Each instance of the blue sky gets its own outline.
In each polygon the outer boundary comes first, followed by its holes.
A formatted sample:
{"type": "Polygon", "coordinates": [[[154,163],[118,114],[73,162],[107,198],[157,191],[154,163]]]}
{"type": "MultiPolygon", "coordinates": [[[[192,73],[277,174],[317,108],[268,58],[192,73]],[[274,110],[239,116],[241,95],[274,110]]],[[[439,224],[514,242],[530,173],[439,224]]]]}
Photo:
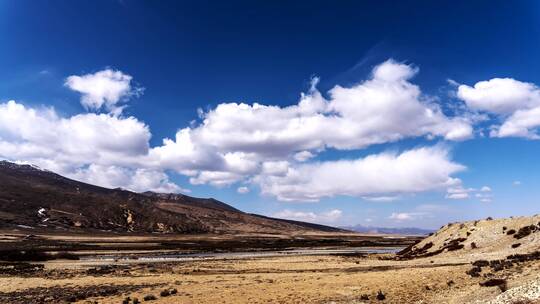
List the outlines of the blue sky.
{"type": "Polygon", "coordinates": [[[534,1],[402,1],[398,3],[377,1],[311,2],[192,1],[0,1],[0,158],[33,163],[77,179],[107,186],[137,190],[188,191],[190,195],[215,197],[245,211],[337,225],[413,226],[435,228],[449,221],[538,213],[540,143],[535,135],[540,123],[540,75],[539,4],[534,1]],[[302,92],[306,102],[308,108],[299,107],[302,92]],[[177,136],[178,130],[186,130],[184,139],[177,136]]]}

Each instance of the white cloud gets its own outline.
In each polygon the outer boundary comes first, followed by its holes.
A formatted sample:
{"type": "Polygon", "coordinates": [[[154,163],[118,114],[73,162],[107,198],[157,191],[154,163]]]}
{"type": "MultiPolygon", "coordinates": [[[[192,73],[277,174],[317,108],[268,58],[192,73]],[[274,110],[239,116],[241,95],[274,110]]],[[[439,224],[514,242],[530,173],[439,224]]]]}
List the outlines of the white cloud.
{"type": "Polygon", "coordinates": [[[312,153],[308,151],[302,151],[300,152],[296,152],[298,153],[294,154],[294,159],[300,162],[304,162],[314,157],[315,155],[312,153]]]}
{"type": "Polygon", "coordinates": [[[66,118],[60,118],[52,108],[32,109],[14,101],[0,104],[0,157],[11,160],[22,160],[79,180],[109,187],[121,187],[137,191],[144,190],[179,192],[183,190],[169,181],[167,177],[160,168],[144,169],[149,148],[150,131],[145,124],[132,117],[121,118],[105,114],[81,114],[66,118]]]}
{"type": "MultiPolygon", "coordinates": [[[[263,181],[263,191],[273,193],[278,185],[268,185],[286,179],[288,184],[293,182],[290,175],[300,168],[307,170],[296,163],[306,162],[328,147],[342,150],[361,149],[373,144],[392,142],[409,137],[425,136],[429,138],[440,137],[450,140],[461,140],[473,136],[469,118],[450,118],[444,115],[438,106],[431,102],[431,98],[423,95],[418,87],[409,81],[419,69],[389,60],[374,68],[371,79],[349,87],[336,86],[328,92],[329,98],[325,99],[315,87],[316,79],[308,94],[302,94],[299,104],[283,107],[256,104],[223,103],[205,113],[201,111],[202,123],[182,129],[176,135],[176,139],[165,139],[163,145],[150,150],[150,158],[157,163],[192,176],[190,182],[196,184],[208,183],[219,186],[226,186],[242,180],[263,181]]],[[[331,196],[346,192],[337,190],[327,194],[318,194],[302,196],[306,200],[317,200],[322,196],[331,196]]],[[[337,166],[339,162],[328,164],[322,163],[315,166],[337,166]]]]}
{"type": "Polygon", "coordinates": [[[389,202],[398,200],[401,197],[397,196],[371,196],[373,197],[367,196],[365,196],[361,198],[368,201],[379,202],[389,202]]]}
{"type": "Polygon", "coordinates": [[[515,186],[517,186],[521,185],[521,181],[514,181],[512,184],[515,186]]]}
{"type": "Polygon", "coordinates": [[[354,196],[379,196],[391,193],[408,193],[434,190],[458,184],[460,180],[450,176],[466,168],[462,165],[452,162],[446,149],[439,147],[420,148],[404,152],[400,154],[390,153],[377,154],[354,160],[331,161],[298,165],[290,168],[285,176],[260,176],[257,180],[263,193],[272,195],[283,201],[317,201],[325,197],[331,197],[339,195],[354,196]]]}
{"type": "Polygon", "coordinates": [[[237,192],[241,194],[245,194],[250,192],[250,189],[248,187],[242,186],[237,188],[237,192]]]}
{"type": "Polygon", "coordinates": [[[335,209],[328,211],[319,213],[311,212],[294,211],[292,210],[286,209],[273,214],[274,217],[287,219],[300,221],[320,223],[331,223],[335,222],[342,217],[343,212],[339,209],[335,209]]]}
{"type": "Polygon", "coordinates": [[[205,113],[200,113],[203,119],[200,125],[180,130],[176,135],[176,140],[166,139],[163,146],[154,148],[152,152],[156,156],[182,170],[189,162],[197,162],[196,166],[207,165],[203,159],[213,157],[207,163],[216,168],[205,168],[219,171],[238,171],[224,168],[222,157],[229,153],[242,153],[249,156],[249,161],[258,163],[260,167],[264,161],[282,161],[286,160],[306,161],[325,148],[349,149],[361,149],[373,144],[392,142],[409,137],[427,136],[431,138],[439,136],[449,140],[462,140],[472,136],[472,129],[467,118],[448,118],[443,114],[438,106],[430,102],[430,98],[422,95],[420,89],[408,81],[418,70],[410,66],[389,60],[374,69],[371,79],[349,87],[336,86],[329,91],[330,99],[326,99],[313,87],[307,94],[303,94],[298,104],[286,107],[282,107],[258,104],[224,103],[205,113]]]}
{"type": "Polygon", "coordinates": [[[38,110],[26,107],[14,101],[10,101],[6,103],[0,103],[0,154],[9,158],[27,159],[36,157],[52,160],[58,159],[58,163],[76,164],[97,162],[102,163],[115,163],[127,161],[132,157],[147,154],[149,147],[150,131],[145,124],[132,117],[120,118],[104,114],[81,114],[66,118],[59,117],[53,109],[44,109],[38,110]]]}
{"type": "Polygon", "coordinates": [[[80,76],[73,75],[66,78],[65,85],[71,89],[82,94],[81,103],[87,110],[99,110],[104,108],[114,114],[119,115],[122,111],[124,107],[119,104],[124,100],[132,96],[136,96],[142,94],[143,88],[135,88],[131,86],[132,76],[125,74],[120,71],[115,71],[110,69],[106,69],[92,74],[88,74],[80,76]]]}
{"type": "Polygon", "coordinates": [[[25,160],[58,172],[104,185],[128,187],[132,189],[181,189],[163,176],[165,170],[173,170],[188,177],[193,185],[208,184],[224,188],[240,182],[252,183],[261,187],[262,192],[287,201],[299,200],[316,201],[322,198],[343,195],[362,197],[373,200],[387,200],[400,194],[434,190],[459,184],[459,180],[452,175],[465,168],[451,161],[447,150],[440,148],[419,148],[401,153],[385,153],[368,156],[362,159],[314,162],[313,158],[327,149],[348,150],[362,149],[374,144],[393,142],[412,137],[441,138],[448,140],[463,140],[472,136],[471,119],[466,117],[450,117],[445,115],[431,97],[425,95],[411,80],[418,72],[418,68],[389,60],[374,68],[369,79],[351,86],[334,86],[325,97],[315,88],[317,78],[308,93],[302,95],[297,104],[286,107],[259,104],[223,103],[208,111],[200,113],[201,121],[180,129],[172,139],[164,138],[161,145],[150,147],[150,130],[144,123],[133,117],[119,116],[127,98],[141,93],[141,89],[133,88],[131,76],[109,69],[86,75],[68,77],[64,85],[82,94],[81,103],[89,110],[108,110],[109,114],[81,114],[70,117],[61,117],[52,109],[33,109],[12,101],[0,104],[0,157],[16,160],[25,160]],[[102,170],[106,176],[96,173],[97,169],[102,170]]]}
{"type": "Polygon", "coordinates": [[[539,139],[536,128],[540,127],[540,90],[535,84],[518,81],[511,78],[494,78],[487,81],[481,81],[477,83],[472,87],[465,85],[458,86],[457,96],[461,99],[465,101],[470,108],[495,114],[503,121],[502,125],[493,127],[490,135],[493,137],[523,137],[533,139],[539,139]]]}
{"type": "Polygon", "coordinates": [[[540,93],[538,89],[534,84],[522,82],[509,78],[494,78],[487,81],[481,81],[477,83],[472,87],[465,85],[459,85],[457,95],[461,99],[465,101],[470,108],[478,110],[482,110],[499,114],[509,114],[513,113],[519,109],[526,108],[537,105],[540,98],[540,93]]]}
{"type": "Polygon", "coordinates": [[[490,202],[492,197],[491,193],[492,189],[488,186],[484,186],[478,190],[474,188],[464,188],[460,185],[456,185],[458,186],[448,188],[446,198],[449,199],[461,200],[470,198],[472,194],[482,202],[490,202]]]}
{"type": "Polygon", "coordinates": [[[499,128],[492,131],[491,136],[496,137],[522,137],[532,139],[540,139],[540,137],[537,133],[537,128],[540,127],[540,104],[539,106],[529,109],[518,110],[505,120],[503,124],[499,128]]]}
{"type": "Polygon", "coordinates": [[[190,183],[196,185],[209,184],[213,186],[220,187],[225,187],[240,181],[244,178],[242,175],[224,171],[201,171],[194,177],[190,178],[190,183]]]}
{"type": "Polygon", "coordinates": [[[408,221],[417,219],[425,215],[425,213],[421,212],[398,212],[400,213],[393,212],[388,218],[393,220],[400,221],[408,221]]]}
{"type": "Polygon", "coordinates": [[[450,193],[446,195],[446,198],[451,199],[465,199],[469,198],[469,193],[467,192],[458,192],[456,193],[450,193]]]}
{"type": "Polygon", "coordinates": [[[124,167],[112,166],[104,166],[92,164],[86,168],[80,168],[71,174],[66,174],[71,178],[107,188],[121,188],[138,192],[149,191],[168,193],[175,193],[179,192],[188,193],[191,191],[182,188],[171,182],[166,174],[160,171],[145,169],[132,169],[124,167]]]}

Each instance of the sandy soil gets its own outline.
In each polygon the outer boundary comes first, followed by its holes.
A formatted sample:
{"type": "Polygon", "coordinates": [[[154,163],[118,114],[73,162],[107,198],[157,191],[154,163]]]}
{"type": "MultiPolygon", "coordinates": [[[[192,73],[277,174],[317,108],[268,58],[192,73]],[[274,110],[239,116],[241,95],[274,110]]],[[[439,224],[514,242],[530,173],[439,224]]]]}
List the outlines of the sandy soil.
{"type": "Polygon", "coordinates": [[[524,304],[540,303],[540,216],[496,220],[488,219],[458,224],[450,224],[399,255],[389,254],[364,254],[338,253],[329,251],[315,255],[264,256],[236,258],[232,256],[221,259],[149,262],[139,258],[152,249],[164,253],[176,247],[192,250],[207,248],[221,252],[250,249],[255,245],[265,250],[276,250],[292,245],[297,248],[314,243],[318,248],[333,247],[363,247],[377,244],[379,248],[398,243],[402,246],[415,240],[407,239],[354,235],[326,236],[254,236],[248,237],[226,236],[198,238],[172,236],[170,240],[156,237],[76,238],[51,239],[47,236],[15,236],[6,233],[2,245],[7,248],[53,250],[48,248],[78,249],[77,254],[85,258],[87,254],[113,254],[130,259],[114,261],[109,265],[83,259],[77,261],[57,260],[32,264],[17,262],[0,262],[0,303],[134,303],[133,299],[150,303],[380,303],[524,304]],[[151,295],[153,300],[143,301],[151,295]]]}
{"type": "MultiPolygon", "coordinates": [[[[478,284],[486,280],[483,276],[474,278],[464,273],[472,267],[469,263],[457,262],[444,256],[403,261],[381,259],[382,255],[372,255],[365,257],[321,256],[291,256],[240,260],[198,261],[178,263],[137,264],[105,270],[89,270],[82,267],[73,269],[69,264],[77,261],[65,261],[66,269],[58,269],[58,260],[50,270],[47,264],[41,273],[28,275],[3,275],[0,279],[0,299],[3,303],[62,302],[72,294],[72,300],[80,299],[77,303],[121,303],[126,297],[142,299],[147,295],[153,295],[157,298],[149,303],[441,303],[474,303],[480,300],[492,300],[501,295],[500,287],[482,287],[478,284]],[[104,290],[105,296],[92,296],[82,299],[89,291],[104,290]],[[159,296],[162,291],[175,289],[176,293],[169,296],[159,296]],[[385,301],[376,300],[378,290],[385,294],[385,301]],[[370,300],[363,300],[363,296],[367,296],[370,300]],[[118,290],[106,291],[112,287],[118,290]]],[[[515,287],[534,284],[539,280],[540,261],[531,261],[515,269],[500,272],[495,275],[507,279],[509,292],[515,287]]],[[[509,300],[492,303],[514,303],[509,300]]]]}

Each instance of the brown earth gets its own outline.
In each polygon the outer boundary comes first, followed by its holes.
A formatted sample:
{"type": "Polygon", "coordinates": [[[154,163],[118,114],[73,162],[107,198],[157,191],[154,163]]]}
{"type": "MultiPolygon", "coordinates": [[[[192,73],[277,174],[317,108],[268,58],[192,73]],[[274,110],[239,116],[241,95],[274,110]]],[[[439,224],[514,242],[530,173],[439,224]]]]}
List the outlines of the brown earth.
{"type": "MultiPolygon", "coordinates": [[[[271,257],[236,260],[231,259],[174,263],[143,263],[115,266],[107,268],[86,267],[79,261],[62,261],[46,262],[41,274],[29,276],[4,274],[0,276],[0,303],[60,303],[76,300],[80,303],[121,303],[126,298],[142,300],[146,295],[153,295],[157,298],[150,303],[474,303],[478,300],[493,299],[502,294],[500,286],[484,287],[479,284],[489,280],[485,277],[471,277],[465,273],[472,266],[468,263],[457,263],[447,257],[426,258],[404,261],[385,259],[381,256],[356,257],[323,255],[319,256],[295,256],[271,257]],[[176,294],[161,296],[160,292],[174,290],[176,294]],[[376,300],[379,290],[384,296],[385,300],[376,300]]],[[[532,282],[538,282],[540,266],[539,261],[531,261],[520,265],[520,271],[508,271],[495,275],[507,279],[506,288],[511,289],[532,282]]],[[[501,303],[535,303],[530,302],[496,302],[501,303]]]]}
{"type": "Polygon", "coordinates": [[[322,234],[287,236],[246,235],[233,237],[227,236],[127,235],[123,236],[39,235],[30,237],[11,233],[2,235],[2,243],[13,245],[45,241],[98,245],[91,249],[73,251],[81,260],[60,259],[38,262],[0,262],[0,303],[60,303],[70,301],[82,303],[133,303],[133,299],[143,300],[147,295],[150,303],[487,303],[540,303],[540,255],[538,243],[538,216],[508,219],[478,221],[447,225],[433,235],[423,240],[383,236],[339,235],[322,234]],[[238,250],[271,250],[285,240],[283,249],[305,246],[305,241],[318,248],[345,248],[352,243],[361,246],[367,241],[380,246],[415,244],[398,254],[339,254],[319,252],[315,255],[282,254],[278,256],[203,258],[159,262],[140,259],[148,254],[198,251],[200,244],[214,244],[205,249],[213,251],[231,251],[234,246],[238,250]],[[115,261],[104,262],[99,257],[106,254],[118,257],[115,261]],[[268,242],[266,248],[253,246],[259,242],[268,242]],[[159,247],[169,242],[177,248],[159,247]],[[519,242],[520,246],[511,246],[519,242]]]}
{"type": "Polygon", "coordinates": [[[41,232],[110,233],[138,233],[187,234],[204,233],[222,234],[261,233],[282,234],[314,232],[342,232],[345,230],[321,225],[277,219],[245,213],[215,199],[196,198],[181,194],[137,193],[120,189],[108,189],[72,180],[49,171],[43,170],[30,165],[22,165],[0,160],[0,229],[14,229],[25,230],[32,234],[41,232]]]}

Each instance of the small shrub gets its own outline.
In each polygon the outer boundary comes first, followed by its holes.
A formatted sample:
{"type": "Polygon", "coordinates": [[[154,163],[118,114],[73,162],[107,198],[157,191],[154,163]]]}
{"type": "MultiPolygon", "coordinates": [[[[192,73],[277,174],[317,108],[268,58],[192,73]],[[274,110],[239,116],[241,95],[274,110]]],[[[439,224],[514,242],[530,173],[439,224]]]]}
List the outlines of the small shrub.
{"type": "Polygon", "coordinates": [[[516,233],[516,230],[512,229],[509,230],[505,233],[508,235],[512,235],[516,233]]]}
{"type": "Polygon", "coordinates": [[[536,226],[532,225],[530,226],[525,226],[519,229],[519,230],[515,235],[514,233],[514,238],[519,239],[523,238],[529,235],[536,230],[536,226]]]}
{"type": "Polygon", "coordinates": [[[170,291],[168,289],[164,289],[166,290],[162,290],[160,293],[161,298],[162,297],[166,297],[170,296],[170,291]]]}
{"type": "Polygon", "coordinates": [[[151,295],[147,295],[143,297],[143,300],[146,301],[150,301],[158,299],[156,297],[156,296],[149,294],[151,295]]]}
{"type": "Polygon", "coordinates": [[[489,261],[485,260],[478,260],[472,263],[473,266],[484,267],[489,265],[490,264],[489,261]]]}
{"type": "Polygon", "coordinates": [[[495,279],[490,279],[484,282],[478,283],[483,287],[490,287],[497,286],[503,292],[507,290],[507,282],[505,279],[501,279],[493,278],[495,279]]]}
{"type": "Polygon", "coordinates": [[[466,274],[470,275],[472,277],[479,277],[482,270],[480,267],[476,266],[470,269],[471,270],[466,271],[466,274]]]}
{"type": "Polygon", "coordinates": [[[386,298],[386,297],[384,293],[380,290],[377,292],[376,299],[380,301],[387,299],[386,298]]]}
{"type": "Polygon", "coordinates": [[[516,244],[512,244],[511,247],[513,248],[517,248],[522,244],[520,243],[514,243],[516,244]]]}

